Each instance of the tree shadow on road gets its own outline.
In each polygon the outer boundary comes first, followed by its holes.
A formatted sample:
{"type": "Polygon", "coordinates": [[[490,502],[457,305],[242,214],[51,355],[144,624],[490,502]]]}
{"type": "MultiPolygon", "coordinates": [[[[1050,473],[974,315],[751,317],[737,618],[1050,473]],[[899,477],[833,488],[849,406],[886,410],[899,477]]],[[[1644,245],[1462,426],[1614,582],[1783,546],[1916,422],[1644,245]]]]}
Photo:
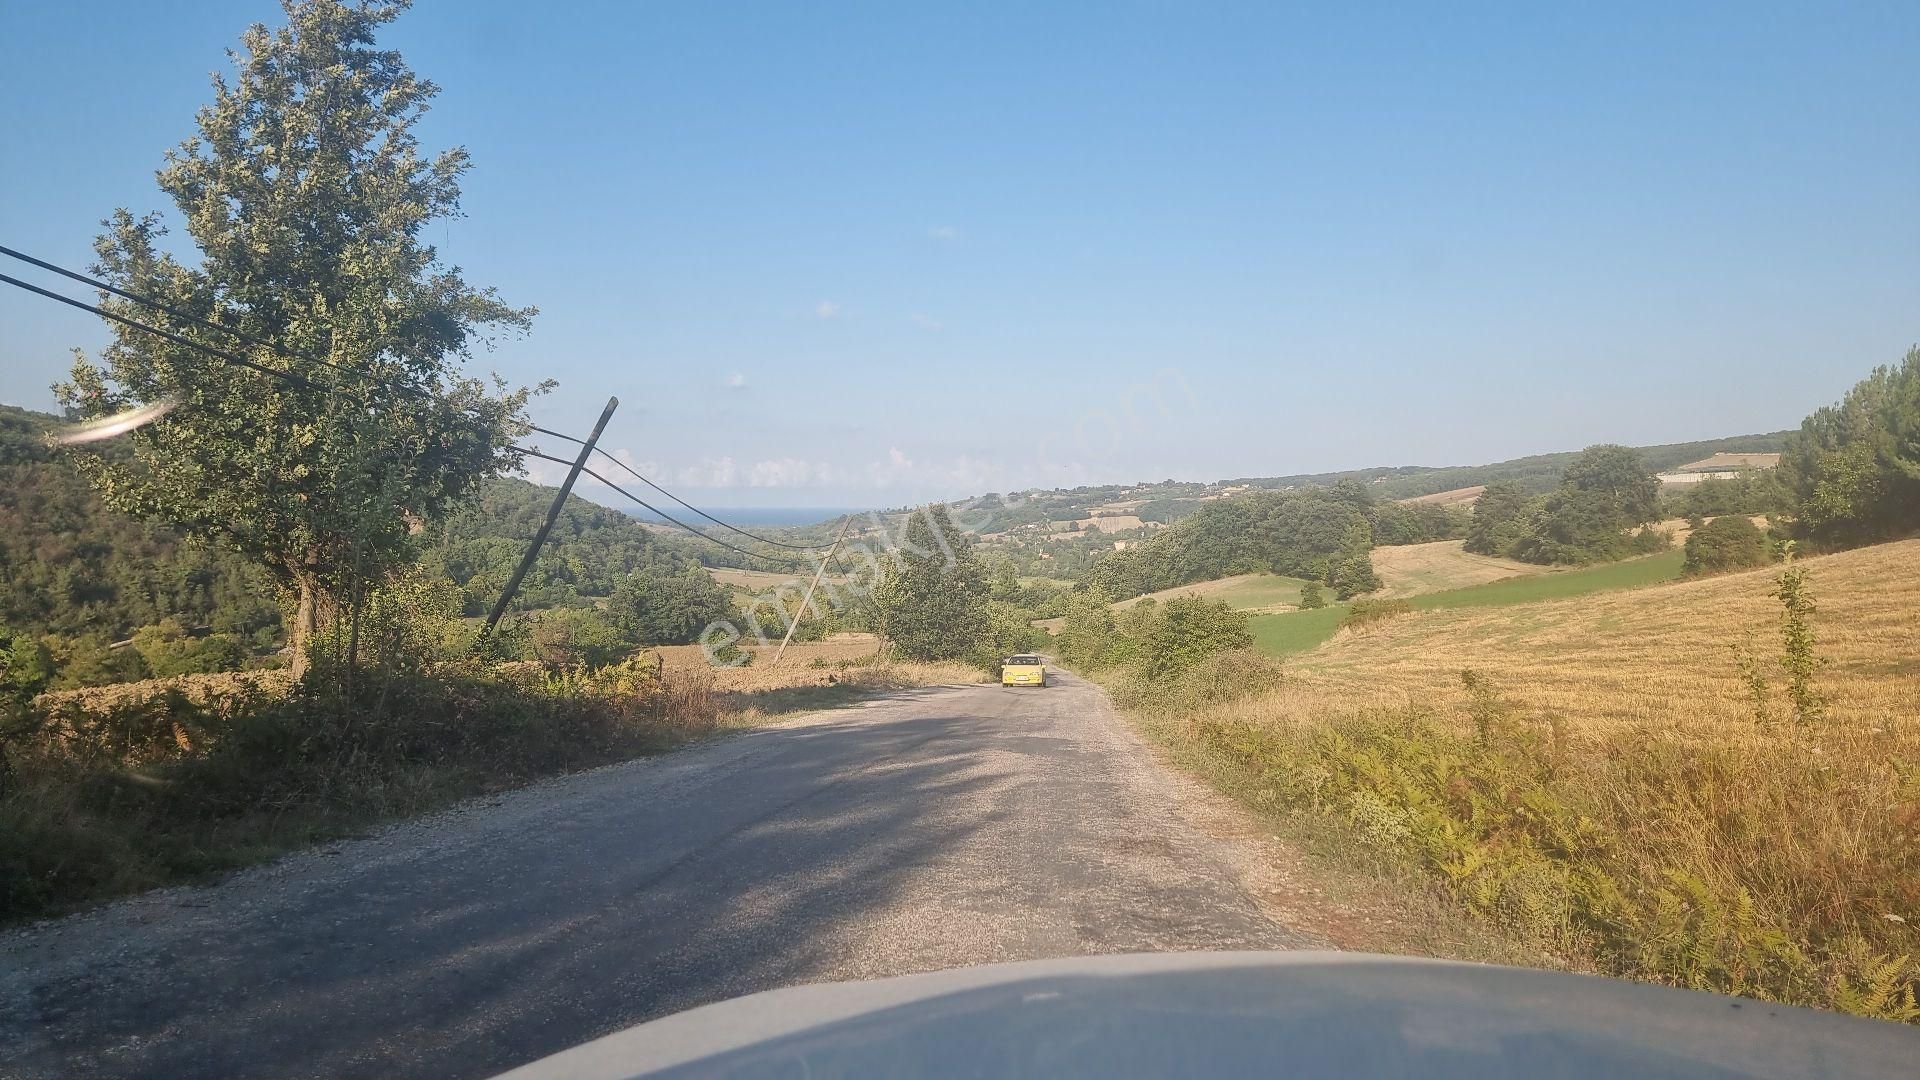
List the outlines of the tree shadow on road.
{"type": "MultiPolygon", "coordinates": [[[[881,723],[847,719],[753,732],[724,744],[558,781],[565,790],[541,803],[528,791],[503,798],[504,820],[489,827],[486,809],[447,815],[399,844],[346,843],[311,887],[276,887],[273,875],[247,876],[200,892],[199,901],[231,911],[216,932],[158,934],[120,962],[136,972],[129,980],[40,986],[35,1001],[53,1043],[51,1060],[21,1064],[110,1075],[486,1075],[646,1019],[714,1000],[819,977],[848,945],[834,929],[893,903],[917,873],[1005,813],[994,789],[1023,782],[984,750],[974,718],[943,715],[881,723]],[[709,750],[730,760],[710,767],[701,758],[709,750]]],[[[994,754],[1047,752],[998,744],[994,754]]]]}

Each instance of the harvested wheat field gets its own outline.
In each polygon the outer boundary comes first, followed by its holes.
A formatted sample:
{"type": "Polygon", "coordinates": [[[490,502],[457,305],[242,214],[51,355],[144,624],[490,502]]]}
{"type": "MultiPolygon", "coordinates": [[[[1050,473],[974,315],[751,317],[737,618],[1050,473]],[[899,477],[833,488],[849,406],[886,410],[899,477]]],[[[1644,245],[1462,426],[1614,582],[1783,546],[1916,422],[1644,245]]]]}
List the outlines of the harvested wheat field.
{"type": "Polygon", "coordinates": [[[820,641],[790,643],[778,666],[772,662],[779,644],[765,646],[741,644],[741,651],[754,655],[751,664],[734,667],[711,667],[699,645],[662,646],[656,649],[666,670],[709,674],[714,690],[723,693],[745,693],[819,686],[861,686],[878,688],[982,681],[984,674],[977,668],[958,662],[926,664],[879,660],[880,642],[873,634],[841,633],[820,641]]]}
{"type": "MultiPolygon", "coordinates": [[[[1168,726],[1231,789],[1266,811],[1307,814],[1319,830],[1425,869],[1449,897],[1559,963],[1603,973],[1920,1023],[1920,790],[1911,768],[1920,750],[1920,539],[1795,561],[1815,605],[1812,694],[1791,692],[1777,568],[1495,607],[1418,607],[1294,655],[1277,689],[1188,711],[1168,726]]],[[[1672,563],[1672,552],[1639,563],[1672,563]]]]}
{"type": "Polygon", "coordinates": [[[1123,610],[1148,599],[1163,602],[1184,595],[1196,595],[1225,602],[1232,608],[1252,614],[1260,614],[1297,610],[1303,579],[1260,573],[1238,575],[1174,587],[1115,603],[1114,608],[1123,610]]]}
{"type": "Polygon", "coordinates": [[[1471,486],[1397,500],[1406,504],[1429,504],[1445,506],[1468,505],[1476,502],[1485,489],[1485,485],[1471,486]]]}
{"type": "MultiPolygon", "coordinates": [[[[1737,654],[1751,632],[1753,653],[1768,662],[1780,652],[1780,603],[1770,596],[1778,567],[1583,597],[1495,608],[1416,611],[1358,632],[1347,630],[1294,662],[1291,695],[1390,705],[1460,703],[1462,669],[1481,671],[1500,693],[1529,709],[1568,720],[1574,733],[1603,733],[1615,725],[1661,725],[1685,731],[1753,730],[1752,711],[1737,654]]],[[[1800,560],[1816,605],[1817,653],[1826,660],[1816,682],[1830,701],[1830,723],[1891,730],[1920,722],[1920,541],[1907,541],[1800,560]]]]}
{"type": "Polygon", "coordinates": [[[1382,581],[1382,590],[1377,595],[1384,598],[1403,597],[1482,584],[1507,578],[1552,572],[1553,568],[1508,559],[1465,552],[1461,539],[1419,544],[1374,547],[1371,554],[1373,564],[1382,581]]]}
{"type": "MultiPolygon", "coordinates": [[[[1463,541],[1453,540],[1414,545],[1381,546],[1372,549],[1371,558],[1384,587],[1375,595],[1382,598],[1399,598],[1474,586],[1510,578],[1565,572],[1565,568],[1554,568],[1464,552],[1463,541]]],[[[1126,609],[1148,598],[1161,602],[1183,595],[1196,595],[1223,601],[1233,608],[1254,615],[1297,611],[1303,579],[1260,573],[1237,575],[1175,587],[1115,603],[1117,609],[1126,609]]]]}

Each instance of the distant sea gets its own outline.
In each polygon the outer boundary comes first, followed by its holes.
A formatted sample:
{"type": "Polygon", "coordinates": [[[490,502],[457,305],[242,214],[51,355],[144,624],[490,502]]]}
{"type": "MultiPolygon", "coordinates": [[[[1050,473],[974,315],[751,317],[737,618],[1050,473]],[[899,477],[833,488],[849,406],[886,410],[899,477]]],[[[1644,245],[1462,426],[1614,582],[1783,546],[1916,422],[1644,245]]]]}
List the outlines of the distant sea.
{"type": "MultiPolygon", "coordinates": [[[[725,507],[701,505],[701,509],[719,519],[740,527],[788,528],[829,522],[843,515],[867,513],[868,508],[802,507],[725,507]]],[[[642,509],[635,508],[631,513],[635,518],[646,521],[660,522],[660,518],[642,509]]],[[[674,513],[677,518],[687,522],[688,513],[674,513]]],[[[688,524],[705,524],[696,515],[688,524]]]]}

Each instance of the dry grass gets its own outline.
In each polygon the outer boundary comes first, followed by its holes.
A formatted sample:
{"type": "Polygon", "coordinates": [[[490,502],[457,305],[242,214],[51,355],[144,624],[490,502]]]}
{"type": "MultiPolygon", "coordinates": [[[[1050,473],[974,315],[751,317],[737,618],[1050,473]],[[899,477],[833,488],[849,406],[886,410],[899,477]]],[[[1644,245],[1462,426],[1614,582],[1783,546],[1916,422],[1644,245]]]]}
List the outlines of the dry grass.
{"type": "Polygon", "coordinates": [[[1209,754],[1237,794],[1270,811],[1319,815],[1423,866],[1466,908],[1569,963],[1610,973],[1911,1021],[1920,1014],[1920,626],[1920,540],[1801,560],[1815,602],[1824,718],[1803,725],[1788,717],[1773,569],[1509,607],[1417,611],[1335,639],[1290,663],[1283,685],[1238,701],[1183,709],[1177,731],[1209,754]],[[1757,713],[1736,652],[1752,632],[1750,651],[1772,688],[1766,716],[1757,713]]]}
{"type": "Polygon", "coordinates": [[[711,670],[717,674],[731,673],[750,674],[757,672],[805,670],[816,666],[816,660],[825,664],[870,660],[878,655],[881,643],[875,635],[862,633],[839,633],[819,641],[790,643],[777,669],[771,664],[778,649],[778,641],[766,646],[741,642],[740,650],[753,656],[751,664],[736,668],[714,668],[708,663],[704,649],[698,645],[661,646],[656,649],[665,667],[671,670],[711,670]]]}
{"type": "Polygon", "coordinates": [[[978,668],[958,661],[927,664],[880,660],[880,640],[872,634],[843,632],[820,641],[790,643],[779,664],[772,663],[778,646],[741,646],[741,651],[753,654],[753,663],[735,667],[710,667],[700,645],[658,647],[664,670],[707,679],[715,691],[744,708],[756,708],[742,696],[817,688],[827,688],[863,692],[911,686],[977,682],[986,678],[978,668]]]}
{"type": "Polygon", "coordinates": [[[1419,544],[1374,547],[1371,554],[1373,564],[1382,581],[1381,597],[1396,598],[1477,585],[1512,577],[1533,575],[1550,572],[1550,568],[1509,559],[1474,554],[1463,551],[1463,540],[1451,540],[1419,544]]]}
{"type": "Polygon", "coordinates": [[[90,709],[109,709],[169,691],[177,692],[193,705],[209,708],[246,690],[284,695],[292,686],[292,677],[286,669],[264,670],[185,675],[69,690],[51,691],[39,695],[34,702],[34,708],[57,713],[90,709]]]}

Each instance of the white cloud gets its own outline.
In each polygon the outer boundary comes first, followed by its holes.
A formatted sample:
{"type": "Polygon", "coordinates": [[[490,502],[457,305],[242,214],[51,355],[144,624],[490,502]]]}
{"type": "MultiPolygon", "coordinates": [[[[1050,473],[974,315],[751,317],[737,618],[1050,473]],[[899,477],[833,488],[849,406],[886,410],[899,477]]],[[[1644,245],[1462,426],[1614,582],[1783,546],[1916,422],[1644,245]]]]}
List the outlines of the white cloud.
{"type": "Polygon", "coordinates": [[[739,472],[731,456],[715,459],[707,459],[700,463],[680,469],[676,479],[681,486],[702,488],[722,488],[734,486],[739,472]]]}
{"type": "Polygon", "coordinates": [[[950,225],[940,225],[929,228],[928,235],[933,239],[945,242],[952,242],[961,238],[962,232],[958,227],[950,225]]]}
{"type": "Polygon", "coordinates": [[[748,485],[754,487],[775,488],[833,484],[837,478],[835,472],[829,464],[789,458],[756,462],[748,470],[748,485]]]}
{"type": "Polygon", "coordinates": [[[889,451],[889,461],[895,468],[908,469],[912,468],[912,460],[897,447],[891,447],[889,451]]]}
{"type": "Polygon", "coordinates": [[[747,384],[747,377],[742,373],[736,372],[728,375],[725,380],[725,385],[729,388],[737,389],[744,388],[747,384]]]}
{"type": "Polygon", "coordinates": [[[922,313],[913,313],[908,316],[909,321],[922,328],[934,332],[938,332],[944,329],[944,323],[922,313]]]}
{"type": "Polygon", "coordinates": [[[815,306],[815,312],[818,318],[825,320],[836,318],[841,313],[841,304],[830,300],[822,300],[815,306]]]}
{"type": "Polygon", "coordinates": [[[666,471],[658,462],[650,460],[637,460],[635,455],[629,449],[619,448],[611,451],[611,455],[635,471],[649,477],[661,475],[666,471]]]}

